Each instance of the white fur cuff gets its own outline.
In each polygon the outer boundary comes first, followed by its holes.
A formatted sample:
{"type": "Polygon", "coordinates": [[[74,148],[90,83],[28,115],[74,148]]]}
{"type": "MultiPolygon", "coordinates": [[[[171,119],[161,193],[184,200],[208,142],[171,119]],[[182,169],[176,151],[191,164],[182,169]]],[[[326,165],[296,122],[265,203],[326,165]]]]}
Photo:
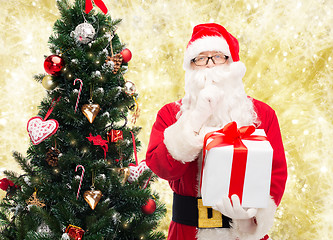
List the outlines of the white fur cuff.
{"type": "Polygon", "coordinates": [[[240,228],[238,220],[233,219],[233,221],[231,225],[232,227],[231,232],[232,230],[232,236],[233,234],[235,240],[237,238],[240,240],[259,240],[264,237],[272,226],[274,221],[274,215],[277,208],[277,207],[273,199],[270,199],[269,203],[267,208],[263,209],[258,209],[258,212],[256,216],[257,225],[255,231],[252,233],[247,233],[243,232],[240,228]]]}
{"type": "Polygon", "coordinates": [[[169,152],[173,158],[179,161],[184,162],[190,162],[195,160],[202,149],[203,141],[202,137],[196,135],[189,122],[184,116],[181,116],[178,121],[174,124],[165,129],[164,136],[164,143],[169,152]]]}

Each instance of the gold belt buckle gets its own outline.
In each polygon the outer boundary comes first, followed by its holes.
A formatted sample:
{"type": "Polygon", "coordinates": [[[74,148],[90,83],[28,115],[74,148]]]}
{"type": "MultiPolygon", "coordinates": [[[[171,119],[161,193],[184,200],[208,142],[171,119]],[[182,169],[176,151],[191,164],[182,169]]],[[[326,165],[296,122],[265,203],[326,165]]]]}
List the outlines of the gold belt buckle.
{"type": "Polygon", "coordinates": [[[198,228],[219,228],[223,227],[222,216],[222,215],[220,212],[213,209],[211,207],[203,206],[202,199],[197,199],[198,211],[198,228]],[[211,211],[212,211],[212,215],[210,216],[209,216],[208,212],[211,211]]]}

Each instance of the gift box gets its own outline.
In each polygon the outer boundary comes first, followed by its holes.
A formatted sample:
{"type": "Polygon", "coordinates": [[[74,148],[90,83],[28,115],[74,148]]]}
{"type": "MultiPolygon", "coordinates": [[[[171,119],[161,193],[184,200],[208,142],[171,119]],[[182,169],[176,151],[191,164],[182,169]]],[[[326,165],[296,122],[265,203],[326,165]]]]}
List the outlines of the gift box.
{"type": "Polygon", "coordinates": [[[205,206],[213,206],[225,196],[229,196],[229,198],[234,194],[238,195],[242,206],[248,208],[266,208],[270,197],[270,188],[273,150],[269,142],[263,129],[256,129],[252,126],[242,127],[238,129],[236,123],[233,122],[226,125],[223,129],[209,133],[205,136],[201,177],[200,185],[203,204],[205,206]]]}
{"type": "Polygon", "coordinates": [[[85,231],[81,228],[73,225],[69,225],[66,229],[65,233],[67,233],[71,240],[82,240],[83,236],[85,231]]]}
{"type": "Polygon", "coordinates": [[[111,129],[107,136],[108,137],[108,141],[111,143],[112,142],[116,142],[120,140],[123,140],[123,132],[120,130],[116,130],[112,129],[112,131],[111,129]]]}

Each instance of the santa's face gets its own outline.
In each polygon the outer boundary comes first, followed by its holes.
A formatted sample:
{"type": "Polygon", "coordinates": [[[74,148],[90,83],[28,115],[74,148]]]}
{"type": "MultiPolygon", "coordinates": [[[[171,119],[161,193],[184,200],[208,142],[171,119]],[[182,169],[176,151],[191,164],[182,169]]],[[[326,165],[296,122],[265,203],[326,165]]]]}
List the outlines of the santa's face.
{"type": "Polygon", "coordinates": [[[250,125],[256,123],[256,114],[253,108],[253,103],[247,96],[245,92],[242,80],[243,74],[239,74],[240,70],[239,68],[241,63],[234,63],[231,61],[226,61],[222,64],[215,64],[212,58],[219,52],[204,52],[199,54],[199,57],[203,57],[208,63],[205,65],[196,65],[194,61],[191,62],[191,69],[186,70],[185,79],[185,96],[183,99],[182,112],[186,111],[190,111],[195,108],[198,96],[201,90],[210,86],[218,89],[219,96],[216,96],[219,100],[217,109],[215,109],[212,116],[208,120],[205,125],[211,127],[222,127],[226,124],[232,121],[236,121],[239,126],[250,125]]]}

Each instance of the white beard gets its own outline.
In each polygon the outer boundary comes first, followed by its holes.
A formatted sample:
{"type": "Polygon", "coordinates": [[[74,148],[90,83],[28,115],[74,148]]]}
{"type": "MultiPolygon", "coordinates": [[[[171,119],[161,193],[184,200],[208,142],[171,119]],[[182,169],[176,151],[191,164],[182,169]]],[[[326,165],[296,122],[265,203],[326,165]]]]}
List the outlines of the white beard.
{"type": "Polygon", "coordinates": [[[218,107],[207,121],[204,127],[216,127],[220,128],[230,122],[234,121],[237,123],[238,127],[250,125],[257,125],[259,124],[256,113],[254,109],[252,100],[246,95],[243,84],[242,79],[245,72],[245,67],[244,68],[244,72],[240,71],[240,62],[227,64],[211,68],[207,68],[196,70],[187,70],[185,76],[185,95],[182,101],[181,111],[180,111],[178,116],[186,111],[191,111],[195,108],[199,92],[207,86],[212,85],[219,88],[221,93],[220,99],[217,105],[218,107]]]}

